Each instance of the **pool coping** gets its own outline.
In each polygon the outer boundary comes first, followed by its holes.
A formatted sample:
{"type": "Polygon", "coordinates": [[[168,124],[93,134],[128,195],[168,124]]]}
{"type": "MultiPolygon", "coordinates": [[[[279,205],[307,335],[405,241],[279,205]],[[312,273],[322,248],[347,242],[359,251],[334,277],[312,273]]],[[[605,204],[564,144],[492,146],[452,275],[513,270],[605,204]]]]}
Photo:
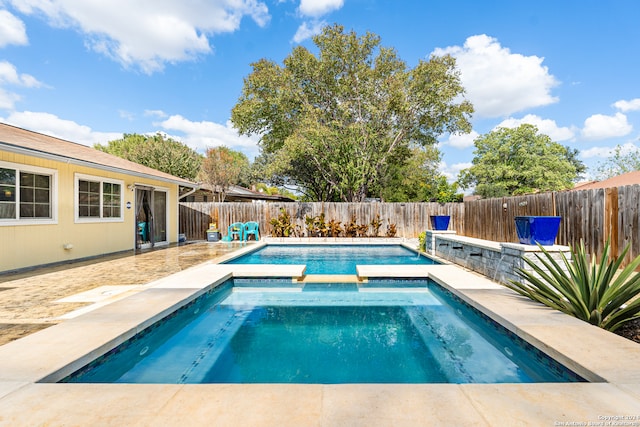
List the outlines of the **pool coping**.
{"type": "Polygon", "coordinates": [[[84,361],[124,341],[142,329],[205,292],[210,287],[233,277],[280,277],[286,274],[293,280],[304,276],[304,266],[244,266],[207,262],[140,287],[139,291],[71,319],[0,347],[0,424],[17,425],[58,424],[163,424],[200,425],[214,421],[216,425],[456,424],[493,425],[510,423],[528,425],[556,425],[560,423],[605,422],[619,416],[638,417],[627,421],[640,422],[640,345],[571,317],[531,302],[489,279],[450,264],[413,266],[359,266],[360,277],[428,277],[593,383],[483,384],[345,384],[341,385],[255,384],[250,385],[58,384],[37,382],[44,379],[56,380],[84,365],[84,361]]]}

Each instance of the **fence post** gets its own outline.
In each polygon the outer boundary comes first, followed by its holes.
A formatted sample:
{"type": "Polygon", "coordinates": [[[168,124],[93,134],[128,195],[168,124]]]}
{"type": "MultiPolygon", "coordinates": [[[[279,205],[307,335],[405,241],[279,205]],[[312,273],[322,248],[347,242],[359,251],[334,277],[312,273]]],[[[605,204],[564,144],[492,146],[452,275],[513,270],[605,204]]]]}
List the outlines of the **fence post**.
{"type": "Polygon", "coordinates": [[[617,256],[619,248],[618,237],[618,213],[619,209],[618,202],[618,188],[616,187],[605,189],[604,212],[603,242],[605,242],[608,237],[610,241],[610,252],[609,259],[611,260],[617,256]]]}

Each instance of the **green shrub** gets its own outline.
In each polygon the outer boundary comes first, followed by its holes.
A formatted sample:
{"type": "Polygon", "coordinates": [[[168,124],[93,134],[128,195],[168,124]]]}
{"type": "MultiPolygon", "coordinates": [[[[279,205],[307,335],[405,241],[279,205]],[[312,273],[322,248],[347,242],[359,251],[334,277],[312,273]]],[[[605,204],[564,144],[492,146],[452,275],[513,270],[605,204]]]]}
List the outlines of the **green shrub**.
{"type": "Polygon", "coordinates": [[[541,245],[542,254],[535,255],[545,268],[540,267],[533,260],[523,259],[534,271],[517,270],[518,275],[523,278],[524,282],[511,281],[506,286],[518,293],[553,308],[613,332],[625,323],[640,317],[640,273],[634,272],[640,264],[640,255],[622,270],[618,270],[629,248],[628,244],[619,256],[609,260],[610,250],[609,240],[606,242],[600,263],[589,262],[583,241],[577,249],[571,248],[572,261],[562,254],[562,263],[557,262],[541,245]]]}
{"type": "Polygon", "coordinates": [[[419,251],[426,252],[426,231],[424,231],[420,233],[418,237],[419,242],[418,249],[419,251]]]}
{"type": "Polygon", "coordinates": [[[280,215],[276,218],[271,218],[270,223],[272,227],[272,235],[275,237],[287,237],[292,236],[295,232],[295,228],[292,223],[290,215],[286,211],[282,206],[280,209],[280,215]]]}

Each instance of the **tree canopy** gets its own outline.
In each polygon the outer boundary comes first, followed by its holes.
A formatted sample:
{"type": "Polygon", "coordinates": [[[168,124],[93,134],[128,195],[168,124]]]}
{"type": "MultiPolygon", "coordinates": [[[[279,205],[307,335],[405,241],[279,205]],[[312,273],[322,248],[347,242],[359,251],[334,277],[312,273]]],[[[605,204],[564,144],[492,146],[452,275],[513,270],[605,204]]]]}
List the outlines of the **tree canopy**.
{"type": "Polygon", "coordinates": [[[429,61],[421,61],[410,70],[393,49],[380,46],[380,37],[370,33],[359,37],[355,32],[345,33],[342,26],[327,26],[313,40],[318,49],[317,56],[302,46],[296,46],[281,66],[265,58],[253,64],[253,72],[245,78],[242,95],[232,111],[232,122],[241,134],[259,134],[262,152],[272,159],[269,171],[281,185],[295,186],[310,199],[328,201],[362,201],[374,189],[379,189],[413,153],[410,147],[432,147],[442,133],[468,132],[471,128],[468,120],[473,110],[472,104],[460,97],[464,92],[452,56],[431,57],[429,61]]]}
{"type": "Polygon", "coordinates": [[[152,136],[137,134],[124,134],[122,139],[109,141],[107,145],[95,144],[94,148],[143,165],[189,180],[194,180],[199,172],[202,157],[194,150],[182,143],[158,133],[152,136]]]}
{"type": "Polygon", "coordinates": [[[435,146],[425,148],[419,147],[411,147],[411,154],[403,164],[392,165],[388,174],[379,191],[380,199],[389,202],[411,202],[430,201],[445,202],[462,201],[462,194],[456,194],[458,185],[448,183],[446,177],[439,172],[440,154],[435,146]]]}
{"type": "Polygon", "coordinates": [[[555,191],[570,188],[578,177],[586,168],[576,157],[578,152],[551,140],[547,135],[539,134],[536,126],[529,124],[523,124],[516,128],[499,128],[479,137],[474,141],[475,149],[471,167],[462,171],[458,182],[465,188],[475,187],[475,193],[484,197],[498,197],[532,193],[540,191],[555,191]]]}
{"type": "Polygon", "coordinates": [[[599,179],[607,179],[622,174],[634,171],[640,170],[640,149],[638,148],[628,151],[618,144],[612,154],[606,161],[600,163],[597,167],[597,174],[599,179]]]}
{"type": "Polygon", "coordinates": [[[250,163],[246,156],[241,152],[232,150],[224,146],[221,146],[208,149],[202,163],[202,167],[198,176],[199,180],[209,186],[218,202],[223,202],[230,186],[236,184],[240,184],[243,177],[249,176],[250,163]]]}

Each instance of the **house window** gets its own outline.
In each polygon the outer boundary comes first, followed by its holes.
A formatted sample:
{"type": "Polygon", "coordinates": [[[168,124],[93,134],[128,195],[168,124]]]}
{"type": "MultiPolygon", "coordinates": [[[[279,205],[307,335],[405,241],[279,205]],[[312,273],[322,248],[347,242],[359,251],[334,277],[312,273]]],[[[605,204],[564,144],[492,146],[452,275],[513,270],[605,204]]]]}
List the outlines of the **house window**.
{"type": "Polygon", "coordinates": [[[96,182],[81,180],[78,181],[78,217],[87,217],[100,218],[100,182],[96,182]]]}
{"type": "Polygon", "coordinates": [[[82,176],[78,175],[76,178],[77,198],[77,218],[83,220],[122,220],[122,182],[93,177],[82,176]]]}
{"type": "Polygon", "coordinates": [[[51,218],[51,176],[30,173],[20,172],[20,218],[51,218]]]}
{"type": "Polygon", "coordinates": [[[0,221],[17,220],[24,222],[33,221],[41,223],[42,220],[52,220],[54,213],[54,193],[55,171],[46,170],[41,168],[3,163],[0,167],[0,221]]]}
{"type": "Polygon", "coordinates": [[[114,183],[108,183],[106,182],[102,184],[103,193],[102,191],[102,210],[104,218],[119,218],[121,215],[121,185],[114,183]]]}

